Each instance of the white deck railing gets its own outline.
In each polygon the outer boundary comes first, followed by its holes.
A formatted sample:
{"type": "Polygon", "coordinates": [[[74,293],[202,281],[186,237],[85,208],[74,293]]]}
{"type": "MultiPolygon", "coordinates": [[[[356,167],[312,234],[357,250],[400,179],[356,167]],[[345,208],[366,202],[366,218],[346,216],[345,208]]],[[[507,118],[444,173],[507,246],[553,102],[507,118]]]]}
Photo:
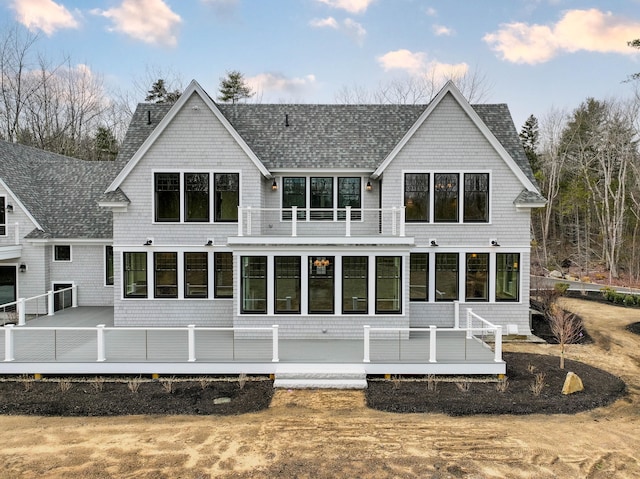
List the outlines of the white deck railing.
{"type": "Polygon", "coordinates": [[[216,359],[220,361],[229,361],[257,359],[246,355],[261,355],[259,348],[248,348],[241,343],[257,344],[259,341],[271,343],[270,353],[272,362],[279,362],[279,353],[278,324],[271,327],[239,328],[222,328],[189,326],[185,327],[163,327],[151,328],[129,327],[107,327],[103,324],[93,327],[32,327],[22,328],[7,324],[4,328],[5,339],[4,362],[16,361],[16,339],[22,339],[21,344],[25,346],[24,352],[33,339],[41,343],[37,351],[30,350],[33,357],[18,359],[22,361],[71,361],[86,362],[90,361],[103,362],[110,360],[117,361],[156,360],[164,362],[169,361],[179,361],[182,356],[189,362],[195,362],[198,358],[196,351],[197,339],[202,339],[200,359],[211,360],[206,356],[217,346],[220,353],[216,359]],[[240,339],[235,336],[238,332],[268,333],[268,339],[240,339]],[[180,341],[180,333],[183,333],[184,341],[180,341]]]}
{"type": "Polygon", "coordinates": [[[71,292],[71,307],[77,307],[77,285],[54,291],[49,291],[43,294],[27,298],[19,298],[15,301],[0,305],[0,312],[6,314],[2,317],[5,324],[14,318],[3,317],[16,314],[17,324],[21,326],[26,324],[27,310],[31,311],[30,315],[36,317],[44,315],[53,316],[55,313],[55,299],[57,294],[59,301],[59,310],[67,309],[67,293],[71,292]]]}
{"type": "Polygon", "coordinates": [[[326,235],[335,236],[368,235],[405,236],[405,207],[379,208],[348,208],[310,209],[294,207],[288,208],[258,208],[249,206],[247,207],[238,207],[238,236],[311,236],[326,235]]]}
{"type": "Polygon", "coordinates": [[[364,326],[364,363],[371,362],[372,335],[377,332],[382,339],[377,344],[383,354],[390,354],[398,361],[406,360],[412,358],[418,362],[426,360],[428,351],[428,363],[436,363],[438,355],[441,351],[446,355],[448,360],[469,360],[467,353],[467,341],[478,341],[485,345],[486,336],[492,336],[494,340],[494,362],[502,362],[502,326],[493,324],[476,314],[468,307],[467,312],[467,324],[465,328],[459,328],[459,303],[455,302],[456,321],[453,328],[439,328],[433,325],[427,328],[401,328],[364,326]],[[412,349],[410,340],[421,334],[428,338],[428,348],[412,349]],[[449,351],[442,351],[438,345],[442,345],[449,351]],[[396,349],[390,353],[390,343],[396,349]],[[440,341],[445,338],[449,341],[440,341]]]}

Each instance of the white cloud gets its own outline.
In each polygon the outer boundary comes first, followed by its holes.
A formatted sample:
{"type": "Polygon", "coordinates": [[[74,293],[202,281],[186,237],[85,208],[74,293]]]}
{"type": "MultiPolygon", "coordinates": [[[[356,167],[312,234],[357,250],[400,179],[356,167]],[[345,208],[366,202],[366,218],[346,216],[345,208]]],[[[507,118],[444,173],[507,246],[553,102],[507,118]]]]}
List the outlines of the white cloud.
{"type": "Polygon", "coordinates": [[[437,16],[437,11],[433,7],[429,7],[425,9],[425,14],[428,16],[437,16]]]}
{"type": "Polygon", "coordinates": [[[175,46],[177,42],[177,30],[182,20],[179,15],[173,12],[163,0],[123,0],[119,7],[103,10],[93,10],[92,13],[111,19],[113,23],[111,30],[123,33],[135,39],[151,44],[162,44],[170,46],[175,46]]]}
{"type": "Polygon", "coordinates": [[[264,95],[272,96],[273,95],[296,96],[315,86],[316,82],[315,76],[311,74],[300,78],[290,78],[280,73],[262,73],[255,76],[246,78],[246,83],[261,97],[264,95]]]}
{"type": "Polygon", "coordinates": [[[426,54],[422,52],[416,52],[414,53],[405,49],[399,49],[401,50],[392,51],[378,57],[377,60],[384,70],[387,71],[395,69],[404,70],[410,73],[415,74],[419,73],[425,69],[426,61],[426,54]]]}
{"type": "Polygon", "coordinates": [[[637,37],[640,29],[640,21],[634,21],[622,16],[616,16],[609,12],[603,12],[596,9],[567,11],[557,23],[549,25],[527,24],[521,22],[502,24],[499,30],[484,36],[483,40],[509,62],[533,64],[546,62],[562,52],[576,52],[582,50],[591,52],[633,54],[634,50],[627,47],[627,41],[637,37]]]}
{"type": "Polygon", "coordinates": [[[328,17],[323,19],[314,19],[309,22],[310,25],[315,28],[326,28],[326,27],[335,29],[339,28],[338,22],[332,17],[328,17]]]}
{"type": "Polygon", "coordinates": [[[232,17],[236,10],[239,4],[239,0],[201,0],[202,3],[211,7],[218,16],[226,18],[232,17]]]}
{"type": "Polygon", "coordinates": [[[454,32],[451,28],[441,25],[433,25],[432,28],[433,31],[436,36],[450,36],[454,34],[454,32]]]}
{"type": "Polygon", "coordinates": [[[370,4],[372,4],[374,0],[315,0],[321,3],[325,4],[333,8],[341,9],[353,14],[362,13],[366,11],[370,4]]]}
{"type": "Polygon", "coordinates": [[[361,24],[349,18],[347,18],[340,23],[332,17],[311,20],[309,23],[313,28],[330,28],[341,31],[353,39],[360,45],[362,45],[367,32],[361,24]]]}
{"type": "Polygon", "coordinates": [[[31,31],[40,30],[49,36],[59,29],[70,28],[78,28],[79,24],[72,14],[63,6],[51,0],[14,0],[10,6],[15,10],[17,20],[31,31]]]}

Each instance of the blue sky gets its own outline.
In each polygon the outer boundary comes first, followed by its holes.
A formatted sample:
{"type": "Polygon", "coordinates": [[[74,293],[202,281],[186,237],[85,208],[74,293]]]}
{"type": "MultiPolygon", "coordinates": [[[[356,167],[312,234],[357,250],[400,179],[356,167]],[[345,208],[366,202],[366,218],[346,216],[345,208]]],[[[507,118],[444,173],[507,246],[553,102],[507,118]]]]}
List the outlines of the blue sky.
{"type": "Polygon", "coordinates": [[[39,45],[51,59],[68,55],[74,64],[86,65],[94,74],[103,76],[106,86],[126,90],[150,71],[172,72],[181,78],[184,86],[194,78],[214,97],[221,77],[229,70],[240,70],[258,93],[252,101],[269,102],[335,103],[339,91],[345,87],[371,92],[392,81],[404,81],[408,78],[444,78],[452,74],[479,73],[489,88],[483,102],[508,103],[518,130],[531,113],[541,118],[553,108],[572,110],[589,96],[601,99],[612,97],[625,98],[632,94],[634,85],[622,82],[631,74],[640,71],[640,50],[632,50],[625,42],[640,37],[640,0],[588,1],[560,0],[92,0],[0,0],[5,25],[18,24],[42,36],[39,45]]]}

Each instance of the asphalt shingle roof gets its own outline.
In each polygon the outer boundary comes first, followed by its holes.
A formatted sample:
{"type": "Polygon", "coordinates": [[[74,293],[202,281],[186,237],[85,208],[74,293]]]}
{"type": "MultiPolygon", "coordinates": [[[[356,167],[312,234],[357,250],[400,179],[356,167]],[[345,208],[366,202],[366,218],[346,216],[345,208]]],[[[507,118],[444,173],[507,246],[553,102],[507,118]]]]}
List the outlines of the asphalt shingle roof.
{"type": "Polygon", "coordinates": [[[112,212],[98,206],[97,202],[117,172],[115,163],[103,161],[87,161],[63,156],[18,144],[0,141],[0,177],[25,206],[44,230],[33,230],[27,237],[32,238],[112,238],[112,212]]]}

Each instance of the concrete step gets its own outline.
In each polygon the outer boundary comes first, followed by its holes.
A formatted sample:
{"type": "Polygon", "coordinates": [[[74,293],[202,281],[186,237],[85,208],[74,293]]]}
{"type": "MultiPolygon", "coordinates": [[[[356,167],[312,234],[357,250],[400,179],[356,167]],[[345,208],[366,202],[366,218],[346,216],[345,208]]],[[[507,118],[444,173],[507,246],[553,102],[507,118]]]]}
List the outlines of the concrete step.
{"type": "Polygon", "coordinates": [[[314,379],[282,379],[276,378],[274,382],[274,388],[291,389],[367,389],[367,383],[366,379],[322,379],[318,378],[314,379]]]}

